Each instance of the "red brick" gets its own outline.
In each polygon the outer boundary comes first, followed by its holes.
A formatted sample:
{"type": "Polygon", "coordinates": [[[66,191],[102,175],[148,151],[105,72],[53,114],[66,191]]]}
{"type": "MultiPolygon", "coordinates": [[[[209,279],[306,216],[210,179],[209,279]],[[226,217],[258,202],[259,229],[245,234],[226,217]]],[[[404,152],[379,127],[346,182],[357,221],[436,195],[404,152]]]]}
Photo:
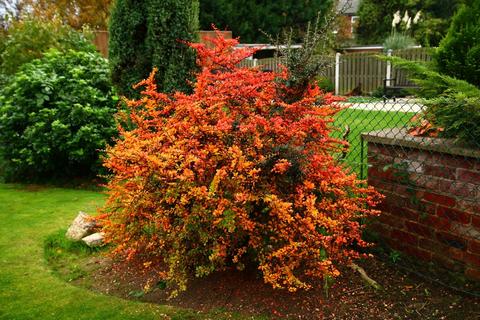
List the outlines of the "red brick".
{"type": "Polygon", "coordinates": [[[480,172],[478,171],[468,170],[460,168],[458,169],[457,170],[457,178],[459,181],[473,183],[479,185],[480,185],[480,172]]]}
{"type": "Polygon", "coordinates": [[[384,168],[374,167],[369,167],[368,172],[368,176],[371,177],[383,180],[394,181],[395,181],[395,178],[393,174],[393,170],[390,169],[386,170],[382,169],[384,168]]]}
{"type": "Polygon", "coordinates": [[[454,207],[457,201],[453,198],[448,196],[436,194],[435,193],[425,192],[424,197],[425,200],[430,202],[439,204],[448,207],[454,207]]]}
{"type": "Polygon", "coordinates": [[[458,263],[457,263],[445,255],[445,251],[441,253],[432,255],[432,260],[442,265],[448,269],[454,271],[460,271],[459,269],[458,263]]]}
{"type": "Polygon", "coordinates": [[[443,254],[448,251],[449,247],[446,245],[440,242],[424,238],[419,238],[419,247],[430,252],[436,253],[443,254]]]}
{"type": "Polygon", "coordinates": [[[392,191],[397,194],[400,195],[409,197],[408,196],[410,195],[410,191],[413,190],[405,185],[397,184],[392,184],[392,191]]]}
{"type": "Polygon", "coordinates": [[[412,221],[418,221],[420,218],[420,213],[417,211],[410,209],[406,209],[405,207],[402,212],[403,216],[406,219],[412,221]]]}
{"type": "Polygon", "coordinates": [[[457,208],[463,211],[469,212],[471,213],[475,213],[479,215],[480,215],[480,200],[477,200],[479,199],[473,201],[471,200],[466,200],[462,199],[457,201],[457,208]]]}
{"type": "Polygon", "coordinates": [[[439,206],[438,205],[436,214],[440,217],[466,224],[470,223],[471,215],[472,214],[468,213],[458,210],[441,206],[439,206]]]}
{"type": "Polygon", "coordinates": [[[442,178],[420,174],[411,174],[410,180],[419,188],[423,188],[427,190],[435,190],[439,192],[443,192],[448,193],[451,187],[455,180],[449,180],[442,178]]]}
{"type": "Polygon", "coordinates": [[[409,201],[410,201],[407,197],[391,192],[385,192],[383,193],[385,197],[384,202],[391,206],[404,207],[406,207],[407,206],[409,201]]]}
{"type": "Polygon", "coordinates": [[[411,233],[419,235],[423,237],[430,238],[432,238],[433,234],[432,229],[426,226],[410,221],[406,221],[405,224],[407,231],[411,232],[411,233]]]}
{"type": "Polygon", "coordinates": [[[391,183],[386,183],[383,181],[379,179],[374,178],[369,176],[368,179],[368,183],[369,185],[374,187],[377,191],[383,190],[388,191],[392,191],[393,187],[391,183]]]}
{"type": "Polygon", "coordinates": [[[432,253],[428,251],[420,249],[416,247],[409,246],[405,246],[403,250],[402,251],[409,255],[423,260],[430,261],[432,258],[432,253]]]}
{"type": "Polygon", "coordinates": [[[376,153],[376,154],[367,154],[369,166],[370,165],[377,167],[382,168],[387,165],[393,163],[394,159],[394,158],[388,155],[384,155],[376,153]]]}
{"type": "Polygon", "coordinates": [[[405,220],[395,216],[389,214],[384,212],[378,216],[378,219],[380,222],[393,227],[395,228],[402,229],[404,228],[404,222],[405,220]]]}
{"type": "Polygon", "coordinates": [[[388,203],[384,200],[382,201],[377,205],[376,209],[381,210],[379,211],[390,213],[391,211],[391,207],[389,203],[388,203]]]}
{"type": "Polygon", "coordinates": [[[478,267],[480,267],[480,255],[478,255],[470,253],[466,253],[465,256],[465,261],[468,265],[478,267]]]}
{"type": "Polygon", "coordinates": [[[473,215],[472,218],[472,226],[473,226],[478,229],[480,229],[480,217],[478,216],[473,215]]]}
{"type": "Polygon", "coordinates": [[[392,147],[381,144],[377,144],[375,143],[369,142],[367,148],[368,146],[368,153],[371,154],[379,154],[389,156],[393,154],[396,154],[396,151],[392,147]]]}
{"type": "Polygon", "coordinates": [[[421,207],[423,212],[430,215],[435,215],[436,213],[437,206],[438,205],[427,202],[426,202],[422,200],[420,205],[421,207]]]}
{"type": "Polygon", "coordinates": [[[455,168],[448,167],[442,166],[425,164],[424,167],[424,174],[427,175],[432,176],[454,180],[456,176],[456,172],[455,168]]]}
{"type": "Polygon", "coordinates": [[[393,229],[395,230],[392,230],[391,235],[392,238],[403,242],[406,244],[414,245],[415,247],[418,243],[418,239],[417,236],[410,233],[405,232],[397,229],[393,229]]]}
{"type": "Polygon", "coordinates": [[[453,167],[457,167],[467,169],[473,169],[475,165],[475,161],[474,159],[455,156],[450,155],[442,153],[434,153],[431,158],[434,164],[453,167]]]}
{"type": "Polygon", "coordinates": [[[429,215],[422,221],[421,217],[420,220],[423,224],[430,225],[436,230],[441,231],[449,231],[451,228],[451,223],[449,220],[435,216],[429,215]]]}
{"type": "Polygon", "coordinates": [[[480,241],[470,240],[468,243],[468,251],[475,254],[480,255],[480,241]]]}
{"type": "Polygon", "coordinates": [[[467,169],[474,169],[477,161],[473,158],[456,157],[453,163],[453,166],[467,169]]]}
{"type": "Polygon", "coordinates": [[[470,279],[476,280],[480,281],[480,269],[474,268],[467,268],[465,271],[465,275],[470,279]]]}
{"type": "Polygon", "coordinates": [[[477,195],[476,194],[478,188],[479,187],[475,185],[470,183],[464,182],[460,182],[456,181],[456,182],[450,184],[449,189],[445,189],[441,187],[443,192],[445,192],[464,199],[476,199],[477,195]]]}
{"type": "Polygon", "coordinates": [[[391,227],[377,221],[372,221],[369,226],[368,229],[374,231],[378,233],[380,237],[384,239],[390,237],[391,229],[391,227]]]}
{"type": "Polygon", "coordinates": [[[388,211],[391,215],[409,220],[413,221],[417,221],[419,217],[419,212],[405,207],[401,207],[394,204],[389,204],[388,207],[388,211]]]}
{"type": "Polygon", "coordinates": [[[449,233],[445,232],[437,232],[436,234],[436,238],[443,243],[451,247],[454,247],[458,249],[464,249],[467,247],[467,243],[465,239],[449,233]]]}
{"type": "Polygon", "coordinates": [[[457,261],[462,261],[462,263],[465,259],[465,252],[462,250],[450,247],[448,250],[448,253],[446,253],[450,258],[457,261]]]}

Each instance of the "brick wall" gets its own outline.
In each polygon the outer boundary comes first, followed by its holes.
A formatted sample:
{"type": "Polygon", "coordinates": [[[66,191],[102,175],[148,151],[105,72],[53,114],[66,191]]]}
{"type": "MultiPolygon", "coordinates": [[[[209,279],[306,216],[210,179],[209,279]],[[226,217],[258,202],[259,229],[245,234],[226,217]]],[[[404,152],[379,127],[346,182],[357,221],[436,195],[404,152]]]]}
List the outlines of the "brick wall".
{"type": "Polygon", "coordinates": [[[434,261],[452,270],[464,273],[467,277],[480,280],[480,158],[434,151],[428,148],[422,149],[409,145],[384,144],[367,139],[368,143],[368,182],[387,197],[381,205],[382,214],[372,226],[392,248],[418,258],[428,261],[434,261]]]}

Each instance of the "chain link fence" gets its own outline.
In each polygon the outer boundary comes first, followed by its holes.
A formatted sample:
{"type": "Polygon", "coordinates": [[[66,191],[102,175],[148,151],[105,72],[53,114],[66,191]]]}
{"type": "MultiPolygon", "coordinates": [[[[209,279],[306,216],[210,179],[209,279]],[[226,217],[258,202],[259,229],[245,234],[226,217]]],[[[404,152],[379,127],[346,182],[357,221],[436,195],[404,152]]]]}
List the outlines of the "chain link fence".
{"type": "Polygon", "coordinates": [[[391,99],[349,98],[347,102],[342,102],[343,109],[336,117],[334,125],[340,129],[334,133],[335,137],[349,141],[349,150],[337,156],[343,164],[386,196],[380,207],[382,213],[369,228],[374,239],[387,244],[388,250],[382,252],[387,261],[395,262],[398,267],[460,291],[480,296],[480,284],[469,280],[480,280],[480,140],[467,144],[451,139],[440,138],[442,132],[430,128],[430,124],[416,120],[426,109],[419,99],[409,98],[391,99]]]}

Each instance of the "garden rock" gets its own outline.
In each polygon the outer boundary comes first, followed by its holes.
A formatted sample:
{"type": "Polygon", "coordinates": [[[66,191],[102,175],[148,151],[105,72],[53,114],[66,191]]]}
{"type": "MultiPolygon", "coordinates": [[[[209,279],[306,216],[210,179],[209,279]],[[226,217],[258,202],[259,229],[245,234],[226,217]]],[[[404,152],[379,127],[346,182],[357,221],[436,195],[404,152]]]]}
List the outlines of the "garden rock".
{"type": "Polygon", "coordinates": [[[80,211],[79,213],[72,223],[67,231],[66,236],[67,238],[78,241],[89,235],[93,233],[93,230],[96,224],[89,215],[85,213],[80,211]]]}
{"type": "Polygon", "coordinates": [[[103,245],[104,243],[104,233],[102,232],[98,232],[85,237],[81,240],[84,242],[90,247],[98,247],[103,245]]]}

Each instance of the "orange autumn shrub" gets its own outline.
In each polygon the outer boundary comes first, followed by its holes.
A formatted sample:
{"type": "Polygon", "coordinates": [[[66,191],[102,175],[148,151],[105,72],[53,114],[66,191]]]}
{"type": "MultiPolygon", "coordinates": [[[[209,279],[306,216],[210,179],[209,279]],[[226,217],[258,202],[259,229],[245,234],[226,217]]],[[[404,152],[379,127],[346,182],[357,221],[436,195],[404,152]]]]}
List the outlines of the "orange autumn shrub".
{"type": "Polygon", "coordinates": [[[278,73],[238,67],[238,62],[252,54],[252,50],[233,50],[238,41],[220,38],[212,40],[215,46],[211,49],[201,44],[190,44],[196,49],[200,68],[192,95],[180,93],[168,95],[157,92],[153,74],[136,86],[144,88],[140,100],[128,101],[128,111],[121,116],[120,139],[109,150],[104,165],[114,173],[108,187],[109,198],[101,214],[107,239],[114,247],[113,253],[122,260],[137,262],[144,268],[154,270],[176,289],[185,290],[188,278],[205,276],[213,272],[234,266],[242,270],[248,264],[259,268],[265,281],[276,288],[286,288],[292,291],[309,288],[325,276],[335,277],[339,274],[338,266],[361,256],[355,249],[368,245],[362,240],[359,219],[378,214],[373,208],[381,196],[370,187],[364,187],[354,174],[347,173],[331,156],[343,147],[341,142],[330,137],[333,117],[339,110],[332,95],[322,93],[316,84],[310,85],[299,100],[287,103],[285,98],[288,94],[288,70],[278,73]]]}

